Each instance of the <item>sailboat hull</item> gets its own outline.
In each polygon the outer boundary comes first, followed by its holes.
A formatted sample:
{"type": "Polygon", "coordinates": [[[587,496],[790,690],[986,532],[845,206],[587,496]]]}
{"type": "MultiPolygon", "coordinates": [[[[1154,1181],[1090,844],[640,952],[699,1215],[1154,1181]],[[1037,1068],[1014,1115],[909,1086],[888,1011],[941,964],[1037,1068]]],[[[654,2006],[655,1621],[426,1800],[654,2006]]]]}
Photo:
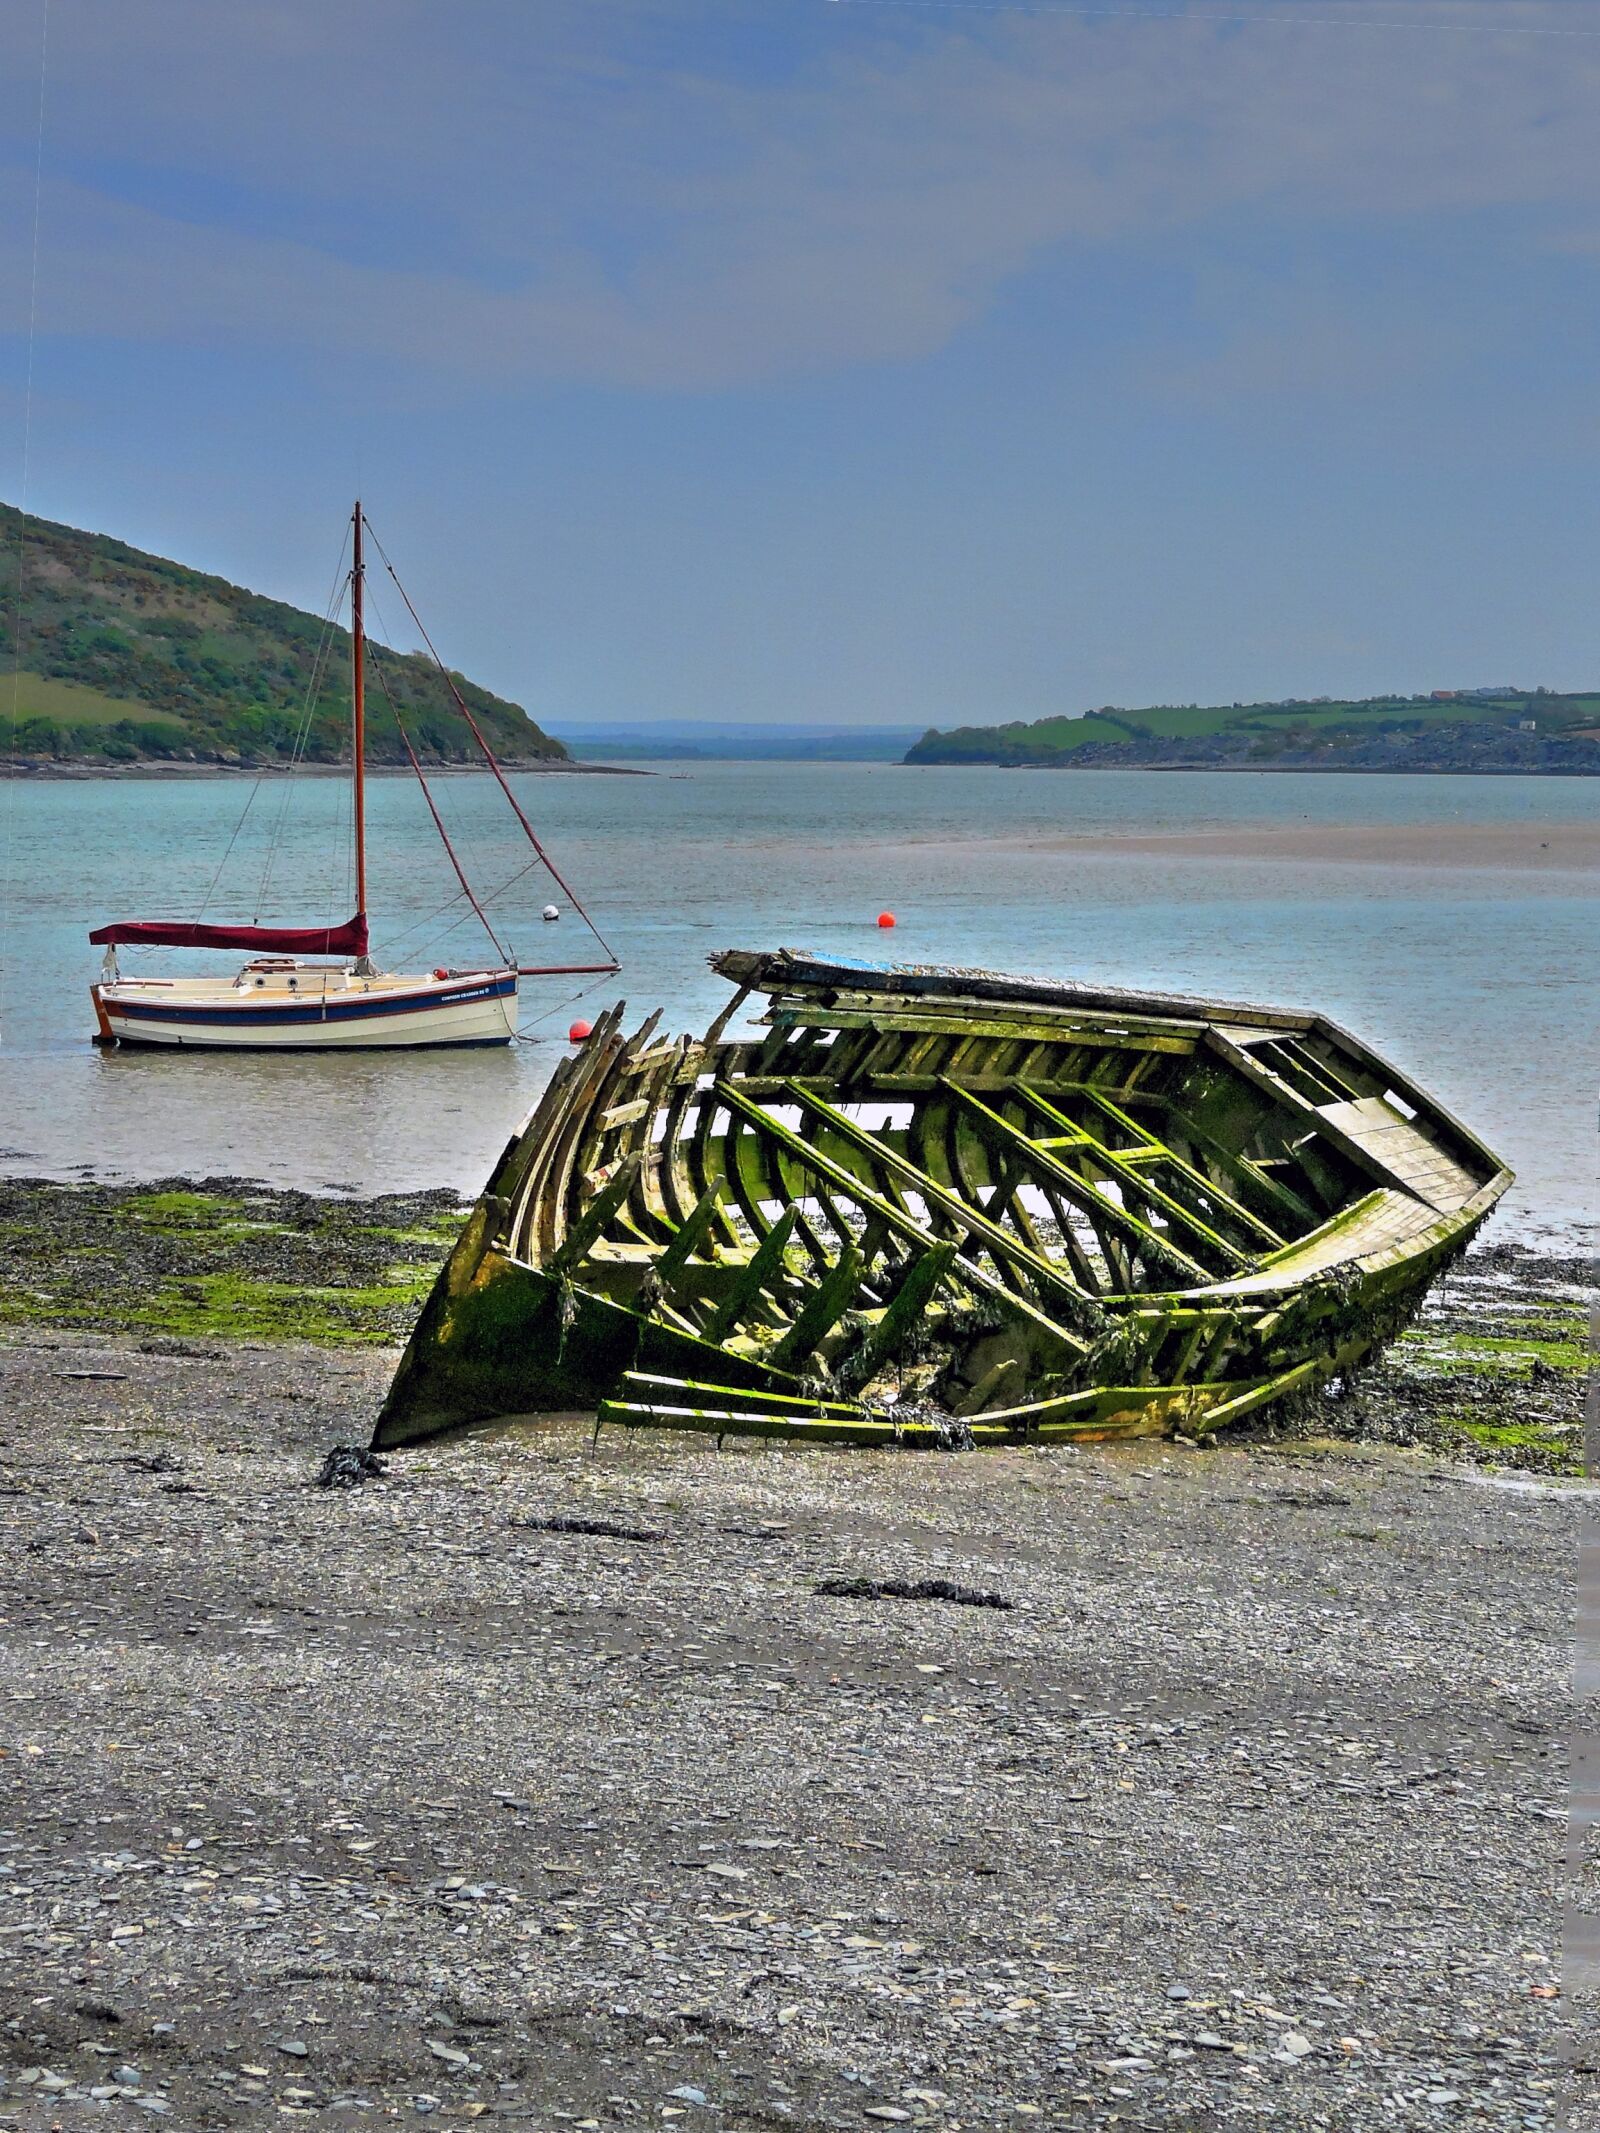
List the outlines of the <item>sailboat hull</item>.
{"type": "Polygon", "coordinates": [[[341,970],[305,967],[264,977],[246,971],[238,980],[114,980],[91,988],[102,1042],[144,1047],[270,1051],[410,1049],[506,1045],[516,1035],[517,979],[515,971],[503,970],[438,978],[388,976],[359,977],[341,970]]]}

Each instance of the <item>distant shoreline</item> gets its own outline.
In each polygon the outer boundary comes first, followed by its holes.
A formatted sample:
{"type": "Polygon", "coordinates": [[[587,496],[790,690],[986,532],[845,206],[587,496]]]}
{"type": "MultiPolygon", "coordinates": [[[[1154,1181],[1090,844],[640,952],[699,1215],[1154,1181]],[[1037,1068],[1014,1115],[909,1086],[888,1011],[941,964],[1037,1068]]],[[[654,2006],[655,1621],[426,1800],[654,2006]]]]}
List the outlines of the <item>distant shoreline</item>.
{"type": "MultiPolygon", "coordinates": [[[[937,771],[989,771],[1082,774],[1350,776],[1384,778],[1526,778],[1587,780],[1600,774],[1600,763],[1593,769],[1522,766],[1426,766],[1288,763],[1083,763],[909,762],[878,758],[845,758],[708,756],[695,759],[664,756],[633,763],[586,761],[502,761],[501,769],[516,774],[681,778],[734,763],[767,770],[802,768],[937,771]]],[[[37,782],[146,781],[273,776],[348,777],[349,764],[236,764],[145,761],[123,764],[15,760],[0,756],[0,781],[24,779],[37,782]]],[[[487,766],[467,763],[423,765],[427,777],[487,776],[487,766]]],[[[368,764],[368,778],[402,778],[414,775],[407,764],[368,764]]]]}
{"type": "MultiPolygon", "coordinates": [[[[349,764],[303,763],[294,766],[277,763],[241,764],[144,761],[125,764],[51,763],[0,758],[0,773],[9,778],[25,778],[46,782],[80,782],[96,780],[165,780],[218,777],[253,778],[265,775],[298,775],[316,777],[349,777],[349,764]]],[[[653,776],[655,772],[630,766],[571,761],[501,762],[501,769],[518,774],[653,776]]],[[[484,765],[465,763],[423,765],[427,777],[490,774],[484,765]]],[[[368,778],[413,776],[408,764],[367,764],[368,778]]]]}
{"type": "Polygon", "coordinates": [[[1276,775],[1404,777],[1466,777],[1483,778],[1528,777],[1589,779],[1600,775],[1600,761],[1593,769],[1523,766],[1427,766],[1257,762],[1171,763],[1003,763],[991,761],[952,760],[943,762],[903,761],[890,767],[918,770],[958,770],[991,769],[1011,772],[1143,774],[1276,775]]]}

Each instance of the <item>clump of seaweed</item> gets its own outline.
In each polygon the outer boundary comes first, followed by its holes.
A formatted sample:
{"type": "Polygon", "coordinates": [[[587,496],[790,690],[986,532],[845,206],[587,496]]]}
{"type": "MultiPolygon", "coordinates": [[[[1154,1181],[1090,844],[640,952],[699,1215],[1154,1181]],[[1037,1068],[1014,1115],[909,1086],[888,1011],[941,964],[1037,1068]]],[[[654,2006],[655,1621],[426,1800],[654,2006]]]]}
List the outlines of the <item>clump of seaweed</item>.
{"type": "Polygon", "coordinates": [[[936,1601],[1009,1612],[1016,1604],[1001,1594],[968,1587],[944,1578],[930,1578],[915,1580],[883,1579],[861,1576],[823,1578],[813,1588],[819,1595],[843,1598],[888,1598],[913,1601],[936,1601]]]}
{"type": "Polygon", "coordinates": [[[323,1488],[351,1489],[360,1486],[368,1480],[382,1478],[387,1472],[387,1463],[365,1447],[336,1446],[329,1450],[316,1477],[316,1486],[323,1488]]]}

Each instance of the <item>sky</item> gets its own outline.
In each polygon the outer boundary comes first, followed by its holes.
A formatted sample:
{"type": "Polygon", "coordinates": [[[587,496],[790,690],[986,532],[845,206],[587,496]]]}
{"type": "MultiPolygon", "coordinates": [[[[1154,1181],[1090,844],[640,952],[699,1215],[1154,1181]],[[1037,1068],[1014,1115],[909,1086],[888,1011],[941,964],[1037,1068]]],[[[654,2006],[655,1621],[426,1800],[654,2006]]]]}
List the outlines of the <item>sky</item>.
{"type": "Polygon", "coordinates": [[[447,659],[559,731],[563,720],[705,718],[950,725],[1127,706],[1486,685],[1600,686],[1600,412],[1595,363],[1600,219],[1600,5],[1594,0],[1312,0],[1024,9],[902,0],[49,0],[16,0],[0,14],[0,494],[320,612],[357,489],[447,659]]]}

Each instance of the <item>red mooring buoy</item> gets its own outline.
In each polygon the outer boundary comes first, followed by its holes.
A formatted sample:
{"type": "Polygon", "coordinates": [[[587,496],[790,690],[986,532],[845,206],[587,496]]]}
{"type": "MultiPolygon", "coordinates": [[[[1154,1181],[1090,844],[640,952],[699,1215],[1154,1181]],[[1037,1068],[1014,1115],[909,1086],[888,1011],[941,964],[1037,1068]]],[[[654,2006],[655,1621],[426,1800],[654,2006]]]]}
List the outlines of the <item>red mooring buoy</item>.
{"type": "Polygon", "coordinates": [[[889,929],[894,927],[897,922],[895,915],[888,911],[882,911],[877,918],[877,926],[881,929],[889,929]]]}
{"type": "Polygon", "coordinates": [[[592,1033],[592,1024],[582,1019],[573,1021],[569,1029],[569,1040],[575,1044],[586,1040],[592,1033]]]}

